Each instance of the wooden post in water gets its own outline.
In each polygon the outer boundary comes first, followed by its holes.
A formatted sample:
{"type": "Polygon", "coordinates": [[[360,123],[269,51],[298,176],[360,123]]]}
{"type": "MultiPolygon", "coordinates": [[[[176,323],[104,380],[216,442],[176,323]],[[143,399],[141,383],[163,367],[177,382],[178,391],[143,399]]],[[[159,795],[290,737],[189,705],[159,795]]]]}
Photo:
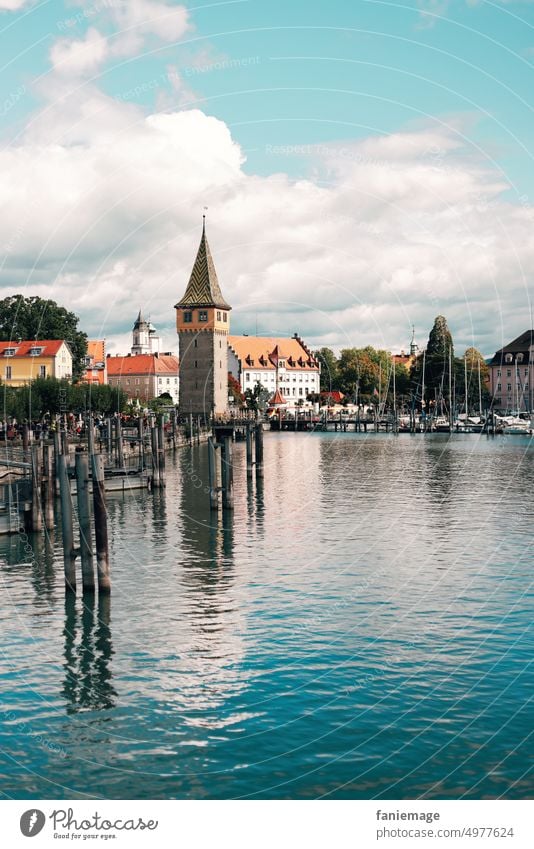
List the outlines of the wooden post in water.
{"type": "Polygon", "coordinates": [[[62,452],[68,460],[69,455],[68,434],[66,429],[61,432],[61,448],[62,452]]]}
{"type": "Polygon", "coordinates": [[[41,472],[40,453],[38,444],[34,443],[31,450],[32,492],[31,519],[31,527],[32,531],[37,531],[41,530],[43,525],[41,503],[41,472]]]}
{"type": "Polygon", "coordinates": [[[154,422],[153,418],[151,418],[151,443],[152,465],[152,488],[160,488],[158,448],[158,430],[154,422]]]}
{"type": "Polygon", "coordinates": [[[139,415],[138,424],[139,453],[139,469],[141,473],[144,469],[144,424],[143,417],[139,415]]]}
{"type": "Polygon", "coordinates": [[[188,423],[189,437],[189,445],[192,446],[193,444],[193,417],[191,412],[189,415],[188,423]]]}
{"type": "Polygon", "coordinates": [[[201,417],[197,415],[197,444],[200,445],[201,441],[201,417]]]}
{"type": "Polygon", "coordinates": [[[172,442],[173,450],[176,450],[176,424],[177,414],[176,409],[173,409],[171,416],[171,424],[172,442]]]}
{"type": "Polygon", "coordinates": [[[123,450],[122,429],[120,414],[118,414],[116,420],[116,440],[117,462],[120,469],[124,469],[124,454],[123,450]]]}
{"type": "Polygon", "coordinates": [[[106,436],[107,446],[108,462],[111,466],[112,462],[112,451],[113,447],[112,426],[112,420],[110,416],[106,420],[106,436]]]}
{"type": "Polygon", "coordinates": [[[256,473],[257,477],[262,478],[264,477],[263,459],[263,427],[262,422],[257,422],[255,429],[255,457],[256,473]]]}
{"type": "Polygon", "coordinates": [[[214,439],[211,435],[208,439],[208,468],[209,486],[210,508],[212,510],[217,511],[219,502],[218,498],[217,453],[214,439]]]}
{"type": "Polygon", "coordinates": [[[60,435],[57,429],[53,432],[54,450],[54,468],[55,490],[55,494],[58,495],[60,494],[59,467],[59,456],[61,452],[60,447],[60,435]]]}
{"type": "Polygon", "coordinates": [[[89,465],[87,452],[77,451],[75,457],[76,482],[77,486],[77,497],[80,543],[80,550],[82,574],[82,584],[84,592],[94,592],[95,587],[91,530],[91,522],[89,488],[89,465]]]}
{"type": "Polygon", "coordinates": [[[94,454],[95,447],[94,446],[94,423],[92,414],[90,413],[86,420],[87,436],[87,440],[88,452],[90,456],[94,454]]]}
{"type": "Polygon", "coordinates": [[[222,501],[223,510],[233,510],[234,506],[233,485],[233,471],[232,448],[232,437],[227,435],[223,437],[221,445],[222,501]]]}
{"type": "Polygon", "coordinates": [[[165,433],[163,420],[163,416],[158,425],[158,460],[159,482],[161,488],[165,487],[166,483],[165,478],[165,433]]]}
{"type": "Polygon", "coordinates": [[[53,457],[54,445],[43,443],[43,460],[44,482],[44,513],[45,527],[48,529],[53,529],[55,525],[54,522],[54,502],[55,490],[54,467],[53,457]]]}
{"type": "Polygon", "coordinates": [[[99,593],[109,593],[111,589],[108,539],[107,514],[105,498],[104,465],[102,454],[92,454],[91,459],[92,469],[93,499],[97,568],[97,573],[99,593]]]}
{"type": "Polygon", "coordinates": [[[66,458],[64,454],[58,455],[58,474],[60,486],[61,506],[62,537],[63,541],[65,586],[67,591],[76,592],[76,553],[74,547],[73,518],[72,503],[66,458]]]}
{"type": "Polygon", "coordinates": [[[246,460],[247,476],[251,477],[253,473],[252,444],[252,437],[251,426],[250,422],[246,422],[246,460]]]}

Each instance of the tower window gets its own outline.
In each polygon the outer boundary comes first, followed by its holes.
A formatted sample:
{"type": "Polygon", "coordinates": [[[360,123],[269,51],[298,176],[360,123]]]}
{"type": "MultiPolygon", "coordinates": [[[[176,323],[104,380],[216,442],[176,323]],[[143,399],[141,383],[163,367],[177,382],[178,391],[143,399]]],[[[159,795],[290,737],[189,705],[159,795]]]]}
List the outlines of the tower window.
{"type": "Polygon", "coordinates": [[[198,362],[199,361],[195,360],[195,368],[198,368],[198,362]]]}
{"type": "Polygon", "coordinates": [[[207,322],[208,318],[208,312],[205,310],[199,310],[198,318],[200,322],[207,322]]]}
{"type": "Polygon", "coordinates": [[[221,321],[221,312],[219,311],[217,311],[217,320],[220,321],[221,321]]]}
{"type": "Polygon", "coordinates": [[[192,312],[190,311],[184,311],[183,318],[184,323],[191,323],[192,321],[192,312]]]}
{"type": "Polygon", "coordinates": [[[194,347],[198,347],[198,341],[195,337],[194,342],[194,347]]]}
{"type": "Polygon", "coordinates": [[[227,322],[227,313],[225,313],[227,312],[223,313],[223,321],[226,322],[227,322]]]}

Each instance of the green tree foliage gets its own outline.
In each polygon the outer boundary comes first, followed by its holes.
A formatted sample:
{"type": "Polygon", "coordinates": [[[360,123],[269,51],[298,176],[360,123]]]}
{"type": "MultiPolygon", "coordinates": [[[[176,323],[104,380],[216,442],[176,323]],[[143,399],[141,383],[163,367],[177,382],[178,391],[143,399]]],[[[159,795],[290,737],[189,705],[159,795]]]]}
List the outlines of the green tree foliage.
{"type": "Polygon", "coordinates": [[[84,371],[87,348],[87,335],[78,329],[79,318],[73,313],[58,305],[55,301],[34,296],[13,295],[0,300],[0,340],[5,341],[48,339],[63,339],[67,341],[73,356],[73,380],[79,379],[84,371]]]}
{"type": "Polygon", "coordinates": [[[419,354],[412,369],[412,384],[420,402],[423,383],[425,388],[424,399],[427,411],[442,399],[449,405],[449,372],[451,372],[451,380],[453,384],[456,371],[456,365],[454,361],[454,350],[452,336],[448,328],[446,318],[440,315],[436,317],[434,324],[430,332],[425,354],[419,354]]]}
{"type": "Polygon", "coordinates": [[[245,401],[245,397],[242,392],[240,384],[233,375],[229,373],[228,376],[228,395],[232,398],[234,405],[239,406],[244,405],[245,401]]]}
{"type": "Polygon", "coordinates": [[[26,419],[38,420],[47,415],[53,416],[64,412],[83,413],[89,411],[105,415],[123,411],[126,406],[127,397],[122,389],[108,385],[72,384],[68,381],[50,377],[34,379],[31,383],[17,388],[3,385],[0,388],[2,404],[1,418],[14,417],[19,421],[26,419]]]}
{"type": "Polygon", "coordinates": [[[479,412],[488,408],[490,399],[489,386],[489,369],[482,354],[475,347],[470,347],[465,352],[463,357],[455,359],[455,381],[457,409],[461,412],[465,412],[465,400],[466,396],[465,385],[465,379],[467,371],[467,410],[472,413],[479,412]],[[479,373],[480,375],[480,399],[479,396],[479,373]],[[481,402],[482,410],[479,409],[481,402]]]}
{"type": "Polygon", "coordinates": [[[339,378],[338,361],[333,351],[329,347],[324,347],[314,352],[314,356],[319,362],[321,367],[320,382],[320,392],[330,392],[339,389],[339,378]]]}
{"type": "Polygon", "coordinates": [[[259,381],[254,384],[253,389],[247,389],[244,396],[246,405],[248,409],[256,411],[262,411],[266,408],[271,395],[268,389],[265,387],[259,381]]]}

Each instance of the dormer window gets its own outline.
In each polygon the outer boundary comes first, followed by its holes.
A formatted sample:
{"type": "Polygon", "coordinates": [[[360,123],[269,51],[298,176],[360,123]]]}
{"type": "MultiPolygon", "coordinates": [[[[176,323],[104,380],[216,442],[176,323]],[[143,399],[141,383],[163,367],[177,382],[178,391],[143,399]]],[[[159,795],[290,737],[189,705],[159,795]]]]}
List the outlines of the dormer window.
{"type": "Polygon", "coordinates": [[[509,353],[505,355],[505,361],[506,363],[510,363],[513,361],[513,357],[511,353],[509,353]]]}
{"type": "Polygon", "coordinates": [[[9,357],[10,357],[14,356],[16,352],[16,348],[6,348],[4,351],[4,356],[9,357]]]}
{"type": "Polygon", "coordinates": [[[278,364],[280,368],[284,368],[286,367],[286,363],[284,359],[280,359],[278,363],[278,364]]]}
{"type": "Polygon", "coordinates": [[[32,356],[39,356],[43,353],[43,348],[41,347],[34,347],[29,350],[29,355],[32,356]]]}
{"type": "Polygon", "coordinates": [[[304,361],[302,357],[299,357],[298,363],[300,367],[304,367],[304,361]]]}
{"type": "Polygon", "coordinates": [[[292,356],[291,355],[288,359],[288,364],[291,368],[292,367],[295,365],[295,362],[292,356]]]}
{"type": "Polygon", "coordinates": [[[516,357],[516,362],[519,363],[523,362],[523,353],[519,353],[516,357]]]}

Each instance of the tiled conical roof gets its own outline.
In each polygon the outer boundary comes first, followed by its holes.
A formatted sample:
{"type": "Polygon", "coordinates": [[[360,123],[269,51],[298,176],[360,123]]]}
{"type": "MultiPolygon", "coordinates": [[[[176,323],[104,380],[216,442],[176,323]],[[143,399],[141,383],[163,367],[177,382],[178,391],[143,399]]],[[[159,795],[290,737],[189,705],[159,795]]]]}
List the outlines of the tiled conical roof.
{"type": "Polygon", "coordinates": [[[185,293],[175,306],[180,307],[208,307],[212,306],[227,309],[232,309],[224,299],[222,295],[206,235],[204,222],[200,244],[187,288],[185,293]]]}
{"type": "Polygon", "coordinates": [[[271,398],[269,402],[269,406],[277,406],[284,405],[286,402],[284,397],[278,388],[274,394],[271,398]]]}

